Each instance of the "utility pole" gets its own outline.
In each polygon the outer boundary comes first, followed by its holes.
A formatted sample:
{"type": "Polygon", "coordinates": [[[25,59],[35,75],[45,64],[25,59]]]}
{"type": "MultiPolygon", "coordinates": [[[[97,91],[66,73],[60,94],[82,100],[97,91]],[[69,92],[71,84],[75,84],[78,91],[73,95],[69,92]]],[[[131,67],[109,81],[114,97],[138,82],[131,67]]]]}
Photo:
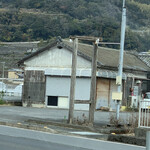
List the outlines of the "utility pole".
{"type": "Polygon", "coordinates": [[[74,113],[74,108],[75,92],[76,78],[76,74],[77,58],[78,42],[78,38],[75,38],[73,41],[73,46],[72,61],[72,68],[71,79],[70,94],[70,98],[69,109],[69,113],[68,120],[69,124],[72,124],[73,123],[74,113]]]}
{"type": "Polygon", "coordinates": [[[89,124],[93,126],[94,118],[95,107],[96,101],[96,80],[97,64],[97,55],[98,43],[94,42],[93,44],[94,48],[93,50],[92,65],[92,70],[91,81],[90,98],[91,104],[90,102],[89,113],[89,124]]]}
{"type": "MultiPolygon", "coordinates": [[[[123,66],[123,62],[124,48],[125,35],[126,23],[126,13],[125,0],[123,0],[123,4],[122,17],[121,33],[120,47],[120,51],[119,62],[118,75],[121,79],[121,82],[119,86],[118,84],[118,93],[121,93],[122,91],[122,78],[123,66]]],[[[120,100],[117,100],[116,116],[116,119],[119,120],[120,103],[120,100]]]]}
{"type": "MultiPolygon", "coordinates": [[[[93,126],[94,120],[94,116],[96,100],[96,81],[97,63],[97,56],[98,46],[99,44],[112,45],[120,45],[120,43],[108,42],[101,42],[99,39],[99,37],[85,36],[70,36],[70,40],[71,38],[74,42],[74,52],[72,53],[76,53],[75,55],[77,58],[78,41],[78,39],[84,41],[88,41],[93,43],[93,48],[92,65],[91,81],[90,92],[90,100],[85,100],[84,102],[80,100],[75,100],[76,105],[77,104],[81,104],[86,103],[84,104],[89,104],[89,123],[92,127],[93,126]]],[[[74,102],[75,96],[73,95],[75,91],[75,81],[74,83],[72,82],[76,79],[71,79],[72,80],[70,94],[70,102],[69,113],[69,117],[68,119],[69,123],[72,123],[73,116],[74,102]]],[[[77,60],[76,59],[75,57],[72,61],[72,70],[73,68],[75,69],[73,64],[76,62],[73,62],[77,60]]],[[[74,75],[76,74],[72,72],[72,78],[76,78],[73,76],[74,75]]]]}

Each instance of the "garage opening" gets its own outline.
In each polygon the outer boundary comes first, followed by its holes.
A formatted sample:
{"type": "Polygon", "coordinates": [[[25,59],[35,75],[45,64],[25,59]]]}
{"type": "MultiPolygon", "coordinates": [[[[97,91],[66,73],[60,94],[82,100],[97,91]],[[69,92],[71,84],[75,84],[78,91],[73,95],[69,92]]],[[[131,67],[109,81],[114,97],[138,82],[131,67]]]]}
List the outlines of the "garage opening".
{"type": "Polygon", "coordinates": [[[56,96],[48,96],[48,98],[47,105],[50,106],[58,106],[58,97],[56,96]]]}

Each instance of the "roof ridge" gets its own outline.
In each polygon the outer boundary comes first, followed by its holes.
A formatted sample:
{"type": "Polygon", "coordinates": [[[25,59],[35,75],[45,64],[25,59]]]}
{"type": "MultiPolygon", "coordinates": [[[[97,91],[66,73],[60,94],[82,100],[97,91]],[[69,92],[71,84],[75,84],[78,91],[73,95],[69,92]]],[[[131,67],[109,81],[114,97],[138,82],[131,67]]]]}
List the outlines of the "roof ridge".
{"type": "MultiPolygon", "coordinates": [[[[98,48],[103,48],[104,49],[116,51],[120,51],[120,49],[107,48],[107,47],[98,46],[98,48]]],[[[79,42],[79,44],[92,47],[94,46],[89,44],[79,42]]],[[[64,42],[62,41],[66,42],[64,41],[69,42],[68,40],[64,39],[61,41],[64,42]]]]}
{"type": "MultiPolygon", "coordinates": [[[[118,62],[117,63],[116,58],[118,59],[119,50],[110,48],[100,47],[99,46],[99,51],[101,51],[103,52],[100,57],[99,57],[97,61],[98,67],[104,67],[106,66],[113,67],[117,68],[118,62]],[[102,55],[103,53],[105,57],[106,55],[106,59],[104,59],[102,55]],[[105,52],[106,49],[109,52],[105,52]],[[118,54],[117,55],[115,51],[117,51],[118,54]],[[113,58],[111,54],[113,54],[114,57],[113,58]],[[110,55],[107,54],[109,53],[110,55]],[[106,60],[107,59],[109,60],[106,60]]],[[[40,49],[34,53],[24,58],[17,63],[20,64],[24,62],[26,60],[46,50],[50,49],[55,46],[59,48],[60,46],[60,49],[63,48],[67,49],[72,52],[73,50],[73,42],[72,45],[69,41],[69,40],[64,39],[62,40],[58,39],[49,44],[45,47],[40,49]]],[[[128,59],[126,61],[126,65],[131,64],[133,66],[138,67],[134,70],[137,70],[139,67],[142,71],[144,70],[140,68],[143,68],[149,70],[150,66],[149,68],[142,60],[140,60],[135,54],[125,51],[124,50],[125,54],[129,54],[129,55],[124,55],[127,59],[130,54],[131,58],[130,59],[130,62],[128,62],[128,59]],[[133,58],[134,56],[135,58],[138,63],[134,64],[131,59],[133,58]]],[[[92,48],[93,46],[89,44],[79,43],[79,47],[78,56],[80,56],[84,58],[89,61],[93,60],[92,59],[92,48]],[[85,51],[87,50],[91,50],[89,52],[85,51]]],[[[127,69],[131,69],[129,68],[127,67],[127,69]]],[[[124,68],[126,68],[125,66],[124,68]]]]}

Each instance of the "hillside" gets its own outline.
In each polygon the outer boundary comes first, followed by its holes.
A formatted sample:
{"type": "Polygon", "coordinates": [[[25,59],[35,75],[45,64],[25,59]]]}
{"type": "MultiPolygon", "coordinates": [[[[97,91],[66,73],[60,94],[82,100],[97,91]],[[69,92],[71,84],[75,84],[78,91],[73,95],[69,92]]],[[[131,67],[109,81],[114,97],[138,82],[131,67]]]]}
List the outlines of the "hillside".
{"type": "MultiPolygon", "coordinates": [[[[63,38],[69,37],[69,35],[87,35],[98,36],[103,37],[103,41],[107,41],[120,42],[120,26],[121,22],[122,0],[77,0],[73,1],[69,0],[0,0],[0,41],[7,42],[31,41],[40,40],[48,40],[53,37],[60,36],[63,38]]],[[[126,0],[127,14],[127,25],[126,38],[125,49],[127,50],[146,51],[150,50],[150,1],[146,0],[126,0]]],[[[119,48],[115,46],[114,48],[119,48]]]]}
{"type": "Polygon", "coordinates": [[[33,49],[38,49],[38,44],[39,46],[38,42],[1,42],[0,45],[0,79],[2,76],[1,72],[3,67],[3,63],[1,62],[5,62],[5,71],[9,70],[7,69],[18,68],[17,63],[17,62],[28,54],[27,52],[33,49]]]}

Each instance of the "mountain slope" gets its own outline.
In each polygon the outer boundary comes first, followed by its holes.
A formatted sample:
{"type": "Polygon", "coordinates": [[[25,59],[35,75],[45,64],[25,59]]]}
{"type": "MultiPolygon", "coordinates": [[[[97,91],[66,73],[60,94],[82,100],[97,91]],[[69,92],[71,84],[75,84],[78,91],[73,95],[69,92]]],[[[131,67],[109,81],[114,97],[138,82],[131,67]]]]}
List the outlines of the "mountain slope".
{"type": "MultiPolygon", "coordinates": [[[[45,40],[49,39],[55,36],[61,36],[64,38],[69,37],[69,35],[90,35],[103,37],[103,41],[107,41],[120,42],[120,31],[122,4],[122,0],[78,0],[74,1],[66,0],[6,0],[0,0],[0,41],[22,41],[45,40]]],[[[146,0],[126,0],[127,14],[127,27],[125,48],[128,50],[146,51],[150,50],[150,31],[149,33],[150,25],[150,2],[146,0]]]]}

